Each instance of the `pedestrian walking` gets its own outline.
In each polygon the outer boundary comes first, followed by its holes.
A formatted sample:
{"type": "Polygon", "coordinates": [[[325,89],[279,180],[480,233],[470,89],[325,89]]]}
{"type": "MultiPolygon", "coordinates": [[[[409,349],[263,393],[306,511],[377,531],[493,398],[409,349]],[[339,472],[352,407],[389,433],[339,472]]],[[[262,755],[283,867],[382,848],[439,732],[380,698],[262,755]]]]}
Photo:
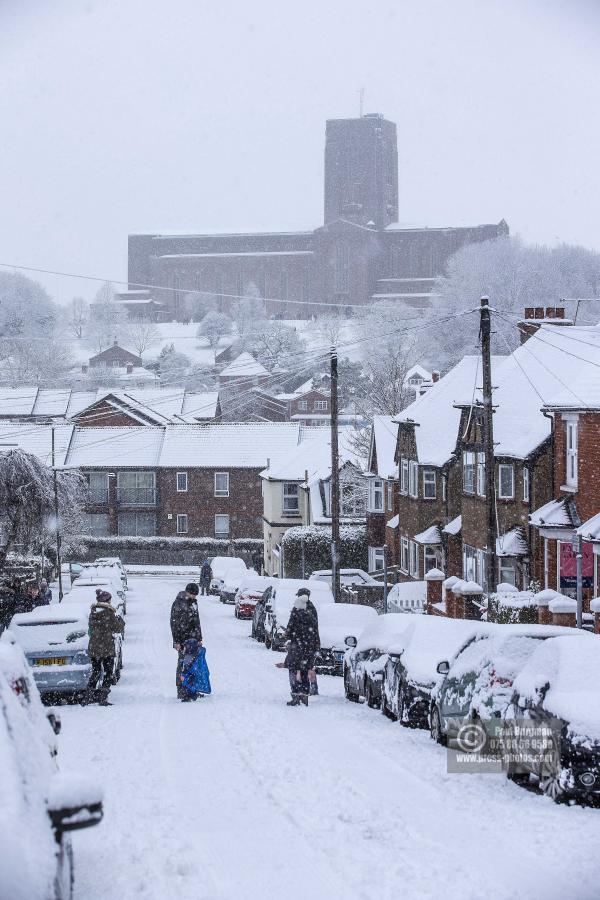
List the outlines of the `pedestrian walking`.
{"type": "Polygon", "coordinates": [[[206,559],[203,563],[200,570],[200,589],[203,596],[209,594],[210,586],[213,576],[212,568],[208,559],[206,559]]]}
{"type": "Polygon", "coordinates": [[[39,605],[49,605],[52,600],[52,591],[48,585],[48,581],[43,577],[40,582],[39,601],[39,605]]]}
{"type": "Polygon", "coordinates": [[[99,588],[96,591],[96,602],[92,605],[88,623],[89,633],[88,653],[92,664],[92,670],[87,693],[87,702],[98,701],[99,705],[107,706],[112,704],[107,700],[114,681],[114,671],[116,651],[115,642],[115,635],[124,633],[124,622],[111,604],[112,594],[99,588]],[[102,684],[100,690],[95,689],[102,674],[102,684]]]}
{"type": "Polygon", "coordinates": [[[178,651],[178,659],[176,671],[176,678],[177,698],[185,702],[190,699],[182,688],[181,679],[182,670],[185,654],[185,642],[192,639],[202,643],[202,635],[197,602],[199,591],[198,585],[194,583],[189,583],[184,590],[178,593],[171,607],[170,622],[174,650],[178,651]]]}
{"type": "Polygon", "coordinates": [[[314,668],[315,655],[320,645],[318,633],[314,616],[306,609],[310,592],[301,588],[297,593],[287,628],[288,648],[285,665],[289,669],[290,677],[291,699],[287,705],[292,706],[297,706],[301,704],[308,706],[308,699],[310,690],[309,671],[314,668]]]}
{"type": "MultiPolygon", "coordinates": [[[[310,599],[310,591],[305,588],[301,588],[298,592],[299,594],[304,593],[307,597],[307,610],[314,620],[317,636],[317,654],[321,647],[318,622],[318,613],[316,607],[310,599]]],[[[318,683],[316,670],[313,666],[308,673],[310,685],[310,696],[318,696],[318,683]]]]}

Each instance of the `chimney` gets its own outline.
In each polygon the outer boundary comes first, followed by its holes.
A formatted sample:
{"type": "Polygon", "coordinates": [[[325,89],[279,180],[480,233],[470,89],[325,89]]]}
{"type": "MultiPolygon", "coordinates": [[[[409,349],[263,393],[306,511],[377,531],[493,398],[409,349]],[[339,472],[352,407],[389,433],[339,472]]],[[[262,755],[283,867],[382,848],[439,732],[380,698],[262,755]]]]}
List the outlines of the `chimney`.
{"type": "Polygon", "coordinates": [[[440,377],[440,373],[437,369],[432,372],[432,383],[435,383],[439,381],[440,377]]]}
{"type": "Polygon", "coordinates": [[[527,307],[524,311],[524,318],[518,324],[520,332],[520,340],[521,344],[525,343],[539,328],[543,323],[564,326],[573,325],[573,320],[565,318],[565,309],[562,307],[527,307]]]}

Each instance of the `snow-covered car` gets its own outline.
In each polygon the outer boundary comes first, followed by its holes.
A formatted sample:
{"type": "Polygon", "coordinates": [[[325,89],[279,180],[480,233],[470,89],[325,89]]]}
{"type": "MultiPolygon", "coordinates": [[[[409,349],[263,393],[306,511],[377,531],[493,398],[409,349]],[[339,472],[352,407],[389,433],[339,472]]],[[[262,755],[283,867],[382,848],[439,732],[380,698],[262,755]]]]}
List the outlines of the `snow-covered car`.
{"type": "Polygon", "coordinates": [[[223,579],[223,584],[220,591],[220,598],[222,603],[229,604],[234,604],[237,592],[240,587],[250,575],[258,577],[256,572],[252,569],[241,570],[239,567],[235,566],[227,570],[223,579]]]}
{"type": "MultiPolygon", "coordinates": [[[[344,568],[340,568],[340,585],[345,586],[365,585],[383,587],[382,582],[375,579],[365,571],[360,569],[344,568]]],[[[332,569],[325,570],[315,570],[309,577],[308,581],[323,581],[331,586],[332,580],[332,569]]]]}
{"type": "Polygon", "coordinates": [[[58,771],[55,756],[48,747],[52,742],[52,731],[43,711],[35,686],[29,684],[29,695],[24,694],[21,677],[15,683],[6,671],[5,647],[0,652],[0,835],[0,896],[12,900],[71,900],[73,884],[73,857],[69,831],[97,824],[102,818],[102,796],[100,791],[85,778],[62,774],[58,771]]]}
{"type": "Polygon", "coordinates": [[[319,613],[324,605],[333,604],[334,600],[330,586],[323,582],[316,581],[309,584],[306,580],[286,579],[277,579],[274,585],[266,591],[268,595],[265,607],[264,632],[264,642],[267,649],[278,650],[284,649],[286,640],[286,630],[299,587],[308,587],[310,591],[310,599],[319,613]]]}
{"type": "Polygon", "coordinates": [[[592,634],[582,641],[577,633],[543,642],[534,652],[515,679],[511,701],[505,713],[504,722],[511,744],[507,765],[507,777],[519,782],[529,782],[532,775],[537,780],[539,789],[557,802],[570,797],[597,798],[600,793],[600,696],[597,689],[600,684],[600,638],[592,634]],[[535,726],[538,731],[546,730],[550,738],[546,753],[542,752],[539,742],[532,743],[522,727],[514,727],[518,723],[535,726]]]}
{"type": "Polygon", "coordinates": [[[341,676],[343,672],[343,665],[346,649],[345,640],[347,636],[352,635],[360,636],[365,628],[377,620],[377,612],[371,607],[365,605],[342,603],[322,605],[318,610],[319,630],[321,645],[316,661],[316,670],[321,673],[341,676]]]}
{"type": "Polygon", "coordinates": [[[21,648],[11,632],[5,632],[0,641],[0,670],[19,698],[22,705],[47,743],[50,755],[55,756],[58,750],[55,735],[59,734],[61,729],[61,721],[58,711],[50,707],[44,707],[41,702],[39,692],[36,686],[32,671],[21,648]]]}
{"type": "MultiPolygon", "coordinates": [[[[429,718],[431,737],[439,743],[453,746],[461,729],[476,722],[502,718],[511,700],[514,681],[531,657],[544,641],[567,635],[573,636],[573,629],[553,626],[503,624],[493,627],[491,631],[480,632],[466,643],[451,660],[441,659],[437,666],[438,673],[444,676],[436,685],[432,692],[429,718]]],[[[582,644],[591,636],[579,631],[574,637],[582,644]]]]}
{"type": "Polygon", "coordinates": [[[363,696],[370,707],[379,707],[381,696],[381,688],[383,673],[391,645],[397,644],[397,638],[411,625],[411,617],[388,613],[377,617],[377,621],[366,627],[360,635],[347,635],[345,641],[347,649],[343,663],[344,691],[347,699],[357,703],[363,696]]]}
{"type": "Polygon", "coordinates": [[[127,576],[125,568],[120,558],[118,557],[100,557],[94,561],[97,566],[107,566],[118,569],[121,580],[126,590],[127,588],[127,576]]]}
{"type": "Polygon", "coordinates": [[[410,618],[409,627],[396,639],[389,643],[389,654],[385,663],[381,688],[381,708],[383,713],[407,726],[427,728],[432,691],[439,678],[437,667],[440,660],[452,658],[465,644],[477,634],[490,630],[495,626],[475,621],[432,616],[415,615],[410,618]]]}
{"type": "Polygon", "coordinates": [[[120,581],[112,577],[100,574],[82,575],[73,582],[70,592],[65,594],[63,600],[82,602],[95,602],[96,592],[98,588],[111,594],[111,603],[124,619],[127,611],[126,600],[126,594],[120,581]]]}
{"type": "Polygon", "coordinates": [[[211,559],[211,567],[213,575],[209,588],[209,594],[220,595],[224,582],[225,576],[229,571],[233,575],[234,571],[239,571],[242,575],[247,571],[247,567],[245,563],[241,558],[225,556],[217,556],[211,559]]]}
{"type": "Polygon", "coordinates": [[[43,697],[70,698],[77,699],[85,694],[91,674],[91,664],[88,652],[88,626],[89,608],[87,604],[63,603],[37,608],[30,612],[15,615],[11,623],[10,631],[24,652],[32,671],[36,686],[43,697]]]}
{"type": "Polygon", "coordinates": [[[237,619],[252,619],[257,604],[261,599],[266,589],[272,585],[274,579],[266,576],[249,575],[244,578],[235,595],[235,607],[234,614],[237,619]]]}

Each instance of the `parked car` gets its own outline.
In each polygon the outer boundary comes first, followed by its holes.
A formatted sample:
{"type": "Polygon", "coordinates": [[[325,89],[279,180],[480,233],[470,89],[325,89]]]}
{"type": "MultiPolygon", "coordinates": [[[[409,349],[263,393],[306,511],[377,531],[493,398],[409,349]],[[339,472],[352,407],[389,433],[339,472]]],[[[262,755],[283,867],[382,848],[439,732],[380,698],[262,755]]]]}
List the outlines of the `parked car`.
{"type": "Polygon", "coordinates": [[[62,603],[37,608],[30,612],[15,615],[10,626],[10,631],[24,652],[32,671],[36,686],[43,698],[80,699],[85,695],[91,674],[91,664],[87,650],[89,641],[88,630],[89,604],[62,603]]]}
{"type": "Polygon", "coordinates": [[[16,683],[6,671],[5,646],[0,651],[0,794],[2,798],[0,809],[0,825],[2,836],[0,843],[0,879],[2,896],[14,900],[71,900],[73,884],[73,855],[69,831],[98,824],[102,818],[102,796],[100,791],[86,779],[61,774],[58,770],[55,755],[48,749],[53,739],[50,726],[41,709],[40,700],[34,685],[28,684],[28,696],[21,686],[27,681],[20,676],[16,683]]]}
{"type": "Polygon", "coordinates": [[[36,686],[32,671],[22,650],[11,632],[5,632],[0,642],[0,671],[5,677],[20,700],[21,704],[48,745],[48,749],[51,756],[57,756],[58,748],[55,736],[59,734],[61,729],[60,715],[56,709],[42,706],[39,692],[36,686]]]}
{"type": "Polygon", "coordinates": [[[432,616],[412,615],[407,629],[389,644],[389,654],[384,664],[381,691],[381,709],[384,714],[406,726],[428,728],[431,692],[439,678],[437,667],[440,660],[450,658],[477,634],[493,628],[494,626],[475,621],[432,616]]]}
{"type": "Polygon", "coordinates": [[[348,635],[361,635],[365,628],[377,620],[377,612],[371,607],[365,605],[342,603],[321,605],[318,612],[321,646],[316,659],[316,670],[324,674],[342,676],[344,658],[346,650],[345,640],[348,635]]]}
{"type": "Polygon", "coordinates": [[[291,611],[294,604],[298,588],[308,586],[311,592],[310,598],[319,613],[324,605],[335,603],[330,587],[326,583],[315,581],[309,585],[307,581],[290,579],[278,579],[274,585],[269,589],[270,593],[265,606],[264,633],[264,642],[267,649],[278,650],[284,649],[286,640],[286,631],[291,611]]]}
{"type": "MultiPolygon", "coordinates": [[[[454,746],[461,729],[478,721],[501,720],[511,700],[514,680],[540,645],[547,640],[566,635],[573,635],[573,629],[551,626],[529,625],[500,625],[487,632],[478,634],[467,642],[453,658],[441,660],[437,667],[438,673],[444,676],[432,692],[429,718],[431,735],[438,743],[454,746]]],[[[574,637],[582,643],[591,636],[580,632],[574,637]]]]}
{"type": "Polygon", "coordinates": [[[215,595],[219,595],[223,586],[226,573],[231,572],[232,576],[236,570],[243,574],[247,572],[247,567],[245,563],[241,558],[225,556],[217,556],[211,559],[211,567],[213,575],[209,588],[209,593],[215,595]]]}
{"type": "Polygon", "coordinates": [[[363,696],[370,707],[380,707],[382,678],[390,647],[396,640],[411,624],[412,617],[388,613],[380,616],[359,635],[347,635],[345,642],[347,649],[343,663],[344,688],[346,699],[357,703],[363,696]]]}
{"type": "Polygon", "coordinates": [[[107,566],[116,568],[119,572],[121,580],[125,589],[127,589],[127,576],[125,568],[120,558],[118,557],[100,557],[94,561],[97,566],[107,566]]]}
{"type": "Polygon", "coordinates": [[[272,585],[274,578],[249,574],[243,580],[235,594],[235,607],[234,614],[237,619],[252,619],[257,604],[261,599],[266,589],[272,585]]]}
{"type": "Polygon", "coordinates": [[[220,598],[222,603],[235,604],[235,597],[240,586],[249,576],[258,576],[254,569],[250,569],[241,570],[239,567],[235,566],[227,570],[223,579],[223,584],[220,591],[220,598]]]}
{"type": "Polygon", "coordinates": [[[585,641],[577,634],[544,641],[531,655],[515,679],[510,703],[505,713],[504,722],[511,740],[511,754],[506,765],[508,777],[520,782],[529,782],[532,775],[542,792],[557,802],[570,798],[597,798],[600,794],[600,698],[598,692],[600,681],[600,637],[589,635],[585,641]],[[526,725],[530,723],[538,730],[546,729],[550,737],[546,754],[538,743],[532,744],[518,723],[526,725]]]}
{"type": "Polygon", "coordinates": [[[126,595],[121,582],[113,576],[94,573],[77,578],[73,583],[69,592],[64,595],[63,602],[77,601],[93,603],[96,598],[96,590],[99,588],[110,593],[112,598],[111,603],[122,617],[126,616],[127,609],[126,602],[126,595]]]}
{"type": "Polygon", "coordinates": [[[265,638],[265,620],[267,609],[267,604],[269,603],[271,594],[271,588],[269,587],[263,592],[261,597],[257,599],[252,615],[251,637],[260,642],[264,642],[265,638]]]}
{"type": "MultiPolygon", "coordinates": [[[[365,571],[360,569],[342,568],[340,571],[340,584],[348,586],[363,585],[382,587],[382,582],[375,579],[365,571]]],[[[332,580],[332,569],[316,570],[309,577],[308,581],[323,581],[331,586],[332,580]]]]}

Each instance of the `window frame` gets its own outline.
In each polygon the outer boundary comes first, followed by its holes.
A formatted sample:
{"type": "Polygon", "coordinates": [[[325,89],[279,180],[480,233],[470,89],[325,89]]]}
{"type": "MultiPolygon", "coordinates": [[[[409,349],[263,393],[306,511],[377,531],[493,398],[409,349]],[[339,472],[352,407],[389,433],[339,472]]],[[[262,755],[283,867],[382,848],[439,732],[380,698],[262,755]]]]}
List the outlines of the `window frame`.
{"type": "Polygon", "coordinates": [[[574,418],[567,418],[565,421],[565,486],[574,489],[578,489],[578,445],[579,441],[578,430],[578,420],[574,418]]]}
{"type": "Polygon", "coordinates": [[[384,547],[372,547],[370,546],[368,551],[369,553],[369,572],[379,572],[384,571],[384,547]],[[380,561],[381,565],[378,565],[380,561]]]}
{"type": "Polygon", "coordinates": [[[516,582],[517,574],[515,561],[507,557],[500,557],[498,561],[498,571],[499,583],[507,583],[516,586],[516,582]],[[503,577],[503,572],[511,572],[511,576],[508,580],[503,577]]]}
{"type": "Polygon", "coordinates": [[[214,497],[221,497],[221,498],[230,496],[230,472],[224,472],[220,471],[214,473],[214,497]],[[217,477],[224,476],[227,481],[227,489],[217,489],[217,477]]]}
{"type": "Polygon", "coordinates": [[[401,458],[400,463],[400,492],[403,496],[407,496],[409,492],[409,460],[406,458],[401,458]]]}
{"type": "Polygon", "coordinates": [[[437,477],[435,469],[427,468],[429,469],[423,469],[422,474],[422,481],[423,499],[428,500],[437,500],[437,477]],[[427,492],[427,487],[433,487],[433,493],[429,496],[427,492]]]}
{"type": "Polygon", "coordinates": [[[368,502],[367,511],[373,513],[381,513],[385,512],[384,501],[384,496],[383,479],[377,477],[369,479],[368,494],[368,502]],[[378,508],[376,500],[379,495],[381,504],[378,508]]]}
{"type": "Polygon", "coordinates": [[[510,463],[498,463],[498,498],[504,500],[513,500],[515,497],[515,477],[514,464],[510,463]],[[507,493],[503,492],[503,486],[502,482],[503,478],[503,474],[506,470],[510,471],[511,485],[511,492],[507,493]]]}
{"type": "Polygon", "coordinates": [[[393,512],[393,480],[388,478],[386,485],[387,506],[388,512],[393,512]]]}
{"type": "Polygon", "coordinates": [[[87,513],[88,527],[88,533],[93,536],[100,537],[110,536],[110,517],[108,513],[99,512],[95,512],[91,513],[87,513]],[[102,519],[105,526],[106,526],[106,530],[100,530],[92,527],[92,519],[99,520],[97,519],[102,519]]]}
{"type": "Polygon", "coordinates": [[[308,409],[308,401],[304,400],[299,400],[298,403],[298,410],[301,411],[307,411],[308,409]]]}
{"type": "Polygon", "coordinates": [[[176,514],[176,534],[187,534],[189,531],[189,523],[188,514],[176,514]],[[185,520],[185,528],[180,528],[180,520],[185,520]]]}
{"type": "Polygon", "coordinates": [[[406,574],[409,574],[410,561],[409,554],[409,547],[410,543],[409,538],[401,537],[400,544],[400,557],[399,566],[401,571],[406,574]]]}
{"type": "Polygon", "coordinates": [[[300,515],[300,485],[296,482],[291,481],[282,483],[282,515],[288,517],[300,515]],[[286,501],[292,499],[296,499],[296,505],[295,509],[290,507],[286,508],[286,501]],[[296,489],[291,492],[288,490],[290,487],[296,489]]]}
{"type": "Polygon", "coordinates": [[[409,495],[411,498],[418,499],[419,495],[419,475],[418,471],[419,467],[417,462],[413,460],[409,460],[409,495]]]}
{"type": "Polygon", "coordinates": [[[181,493],[188,492],[188,475],[187,471],[183,472],[176,472],[176,492],[181,493]],[[183,476],[185,486],[180,488],[180,480],[183,476]]]}
{"type": "Polygon", "coordinates": [[[326,412],[328,407],[327,400],[317,400],[317,399],[313,401],[313,411],[315,412],[319,411],[322,412],[326,412]]]}
{"type": "Polygon", "coordinates": [[[486,474],[485,457],[485,452],[478,451],[475,455],[475,492],[478,497],[486,497],[486,483],[485,478],[486,474]]]}
{"type": "Polygon", "coordinates": [[[463,450],[462,465],[462,483],[463,493],[474,496],[476,487],[476,454],[471,450],[463,450]]]}
{"type": "Polygon", "coordinates": [[[414,578],[419,578],[419,544],[414,541],[409,541],[409,574],[414,578]]]}
{"type": "Polygon", "coordinates": [[[523,467],[523,485],[522,496],[523,502],[530,502],[530,493],[531,489],[530,478],[530,471],[528,467],[523,467]]]}
{"type": "Polygon", "coordinates": [[[231,533],[230,524],[230,518],[229,514],[219,513],[214,515],[214,530],[215,538],[229,538],[231,533]],[[217,531],[217,519],[227,519],[227,531],[217,531]]]}

